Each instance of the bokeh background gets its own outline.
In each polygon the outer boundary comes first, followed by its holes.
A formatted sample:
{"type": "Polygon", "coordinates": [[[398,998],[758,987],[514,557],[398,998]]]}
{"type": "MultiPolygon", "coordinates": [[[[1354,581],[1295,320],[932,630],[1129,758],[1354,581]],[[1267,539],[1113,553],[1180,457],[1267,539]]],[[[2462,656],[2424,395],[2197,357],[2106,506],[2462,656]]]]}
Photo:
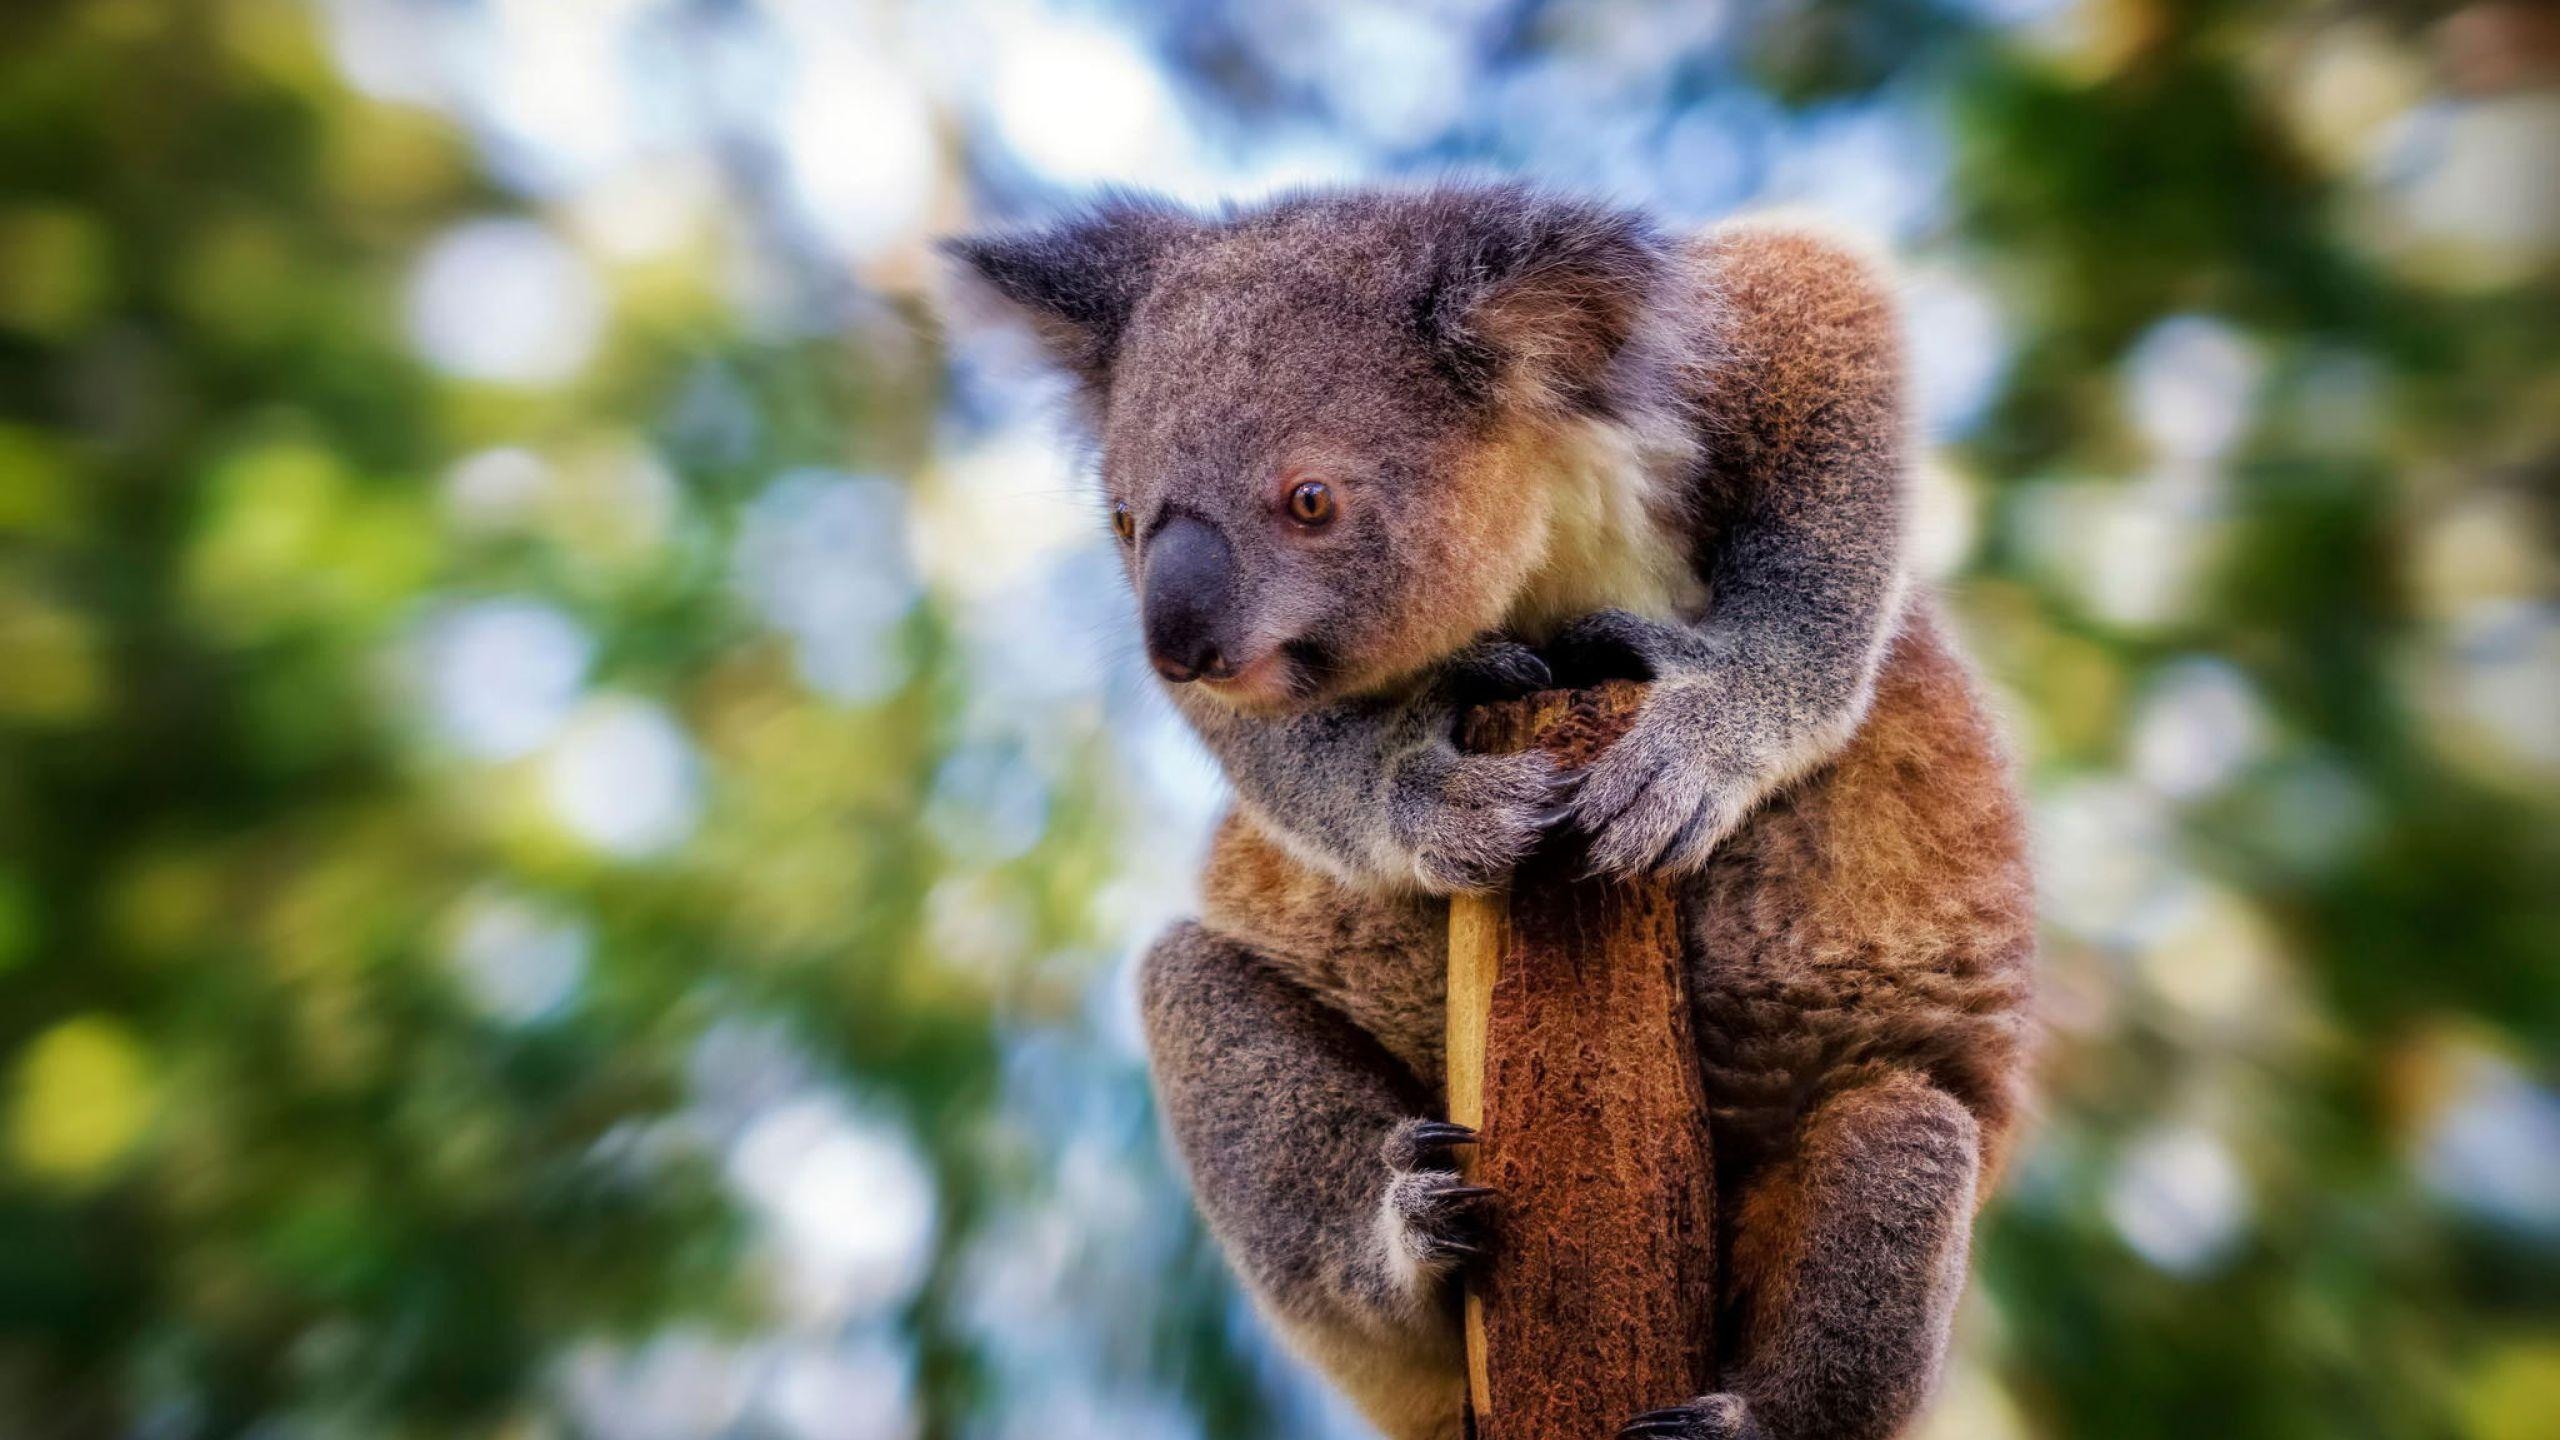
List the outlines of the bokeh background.
{"type": "Polygon", "coordinates": [[[1201,198],[1480,165],[1600,190],[1686,220],[1787,203],[1875,232],[1901,251],[1926,449],[1921,544],[2013,720],[2037,804],[2053,1040],[2046,1114],[1981,1236],[1961,1348],[1928,1438],[2560,1436],[2560,627],[2553,496],[2560,467],[2560,20],[2527,0],[2281,6],[2180,0],[1474,0],[1068,5],[1019,0],[16,0],[0,9],[0,1436],[692,1440],[1232,1440],[1364,1433],[1270,1342],[1222,1272],[1157,1141],[1131,1025],[1130,956],[1187,898],[1219,781],[1142,679],[1102,522],[1039,394],[954,360],[925,299],[936,231],[1046,212],[1109,180],[1201,198]]]}

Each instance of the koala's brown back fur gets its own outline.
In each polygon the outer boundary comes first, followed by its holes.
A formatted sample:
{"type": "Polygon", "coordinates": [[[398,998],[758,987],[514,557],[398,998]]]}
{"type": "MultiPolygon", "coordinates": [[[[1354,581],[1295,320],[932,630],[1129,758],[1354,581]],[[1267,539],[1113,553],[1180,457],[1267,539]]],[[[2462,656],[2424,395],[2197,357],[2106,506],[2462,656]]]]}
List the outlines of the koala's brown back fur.
{"type": "MultiPolygon", "coordinates": [[[[2025,1053],[2033,927],[2023,825],[2002,748],[1965,671],[1918,600],[1889,651],[1868,716],[1843,754],[1761,808],[1684,888],[1687,957],[1703,1070],[1728,1194],[1747,1190],[1753,1170],[1815,1101],[1878,1065],[1923,1072],[1972,1110],[1986,1140],[1985,1188],[2017,1111],[2025,1053]]],[[[1277,969],[1370,1032],[1435,1096],[1442,1088],[1447,901],[1358,891],[1304,866],[1238,814],[1217,835],[1206,877],[1206,923],[1265,954],[1277,969]]]]}

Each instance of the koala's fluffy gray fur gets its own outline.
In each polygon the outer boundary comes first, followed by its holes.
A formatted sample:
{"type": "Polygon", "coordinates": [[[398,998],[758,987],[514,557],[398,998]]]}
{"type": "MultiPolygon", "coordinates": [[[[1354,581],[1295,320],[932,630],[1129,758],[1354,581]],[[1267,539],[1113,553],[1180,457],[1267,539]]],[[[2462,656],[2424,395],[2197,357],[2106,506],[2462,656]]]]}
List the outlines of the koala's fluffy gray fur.
{"type": "Polygon", "coordinates": [[[1155,1081],[1205,1214],[1266,1311],[1394,1437],[1456,1436],[1462,1383],[1452,1273],[1479,1250],[1498,1199],[1460,1182],[1448,1154],[1466,1135],[1439,1122],[1447,893],[1493,887],[1550,824],[1586,831],[1599,869],[1683,876],[1688,963],[1716,1145],[1720,1206],[1721,1391],[1636,1420],[1630,1434],[1876,1440],[1902,1430],[1932,1385],[1963,1276],[1972,1210],[1998,1168],[2023,1086],[2032,930],[2021,826],[2001,749],[1928,602],[1903,583],[1903,402],[1885,281],[1868,262],[1812,234],[1748,223],[1677,239],[1630,212],[1505,185],[1304,195],[1211,218],[1125,196],[1047,228],[953,244],[978,292],[1025,322],[1077,384],[1134,585],[1148,598],[1176,534],[1213,585],[1179,612],[1215,668],[1172,693],[1236,787],[1206,878],[1206,912],[1150,952],[1142,989],[1155,1081]],[[1636,727],[1583,776],[1558,776],[1539,756],[1471,757],[1453,745],[1455,717],[1476,698],[1617,673],[1654,682],[1636,727]],[[1289,508],[1311,476],[1338,505],[1313,524],[1289,508]]]}

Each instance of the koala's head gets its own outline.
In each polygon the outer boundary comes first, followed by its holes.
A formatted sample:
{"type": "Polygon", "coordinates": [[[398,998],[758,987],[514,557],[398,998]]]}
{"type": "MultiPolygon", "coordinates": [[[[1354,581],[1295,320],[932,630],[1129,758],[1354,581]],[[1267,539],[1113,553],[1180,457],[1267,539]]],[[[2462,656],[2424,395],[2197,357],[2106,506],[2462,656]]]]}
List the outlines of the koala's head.
{"type": "Polygon", "coordinates": [[[1044,228],[950,241],[971,288],[1026,324],[1048,359],[1071,378],[1100,453],[1104,500],[1139,602],[1150,660],[1161,675],[1248,710],[1284,709],[1389,686],[1502,624],[1541,564],[1554,516],[1557,452],[1658,403],[1670,384],[1653,349],[1673,265],[1668,247],[1641,217],[1507,185],[1302,196],[1209,218],[1146,197],[1118,196],[1044,228]]]}

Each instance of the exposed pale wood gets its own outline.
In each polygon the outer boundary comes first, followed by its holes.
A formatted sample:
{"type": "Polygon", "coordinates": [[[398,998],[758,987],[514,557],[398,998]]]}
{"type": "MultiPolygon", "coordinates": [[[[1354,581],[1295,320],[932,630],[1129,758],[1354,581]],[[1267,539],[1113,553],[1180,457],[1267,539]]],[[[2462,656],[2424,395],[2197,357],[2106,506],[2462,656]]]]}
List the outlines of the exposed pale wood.
{"type": "MultiPolygon", "coordinates": [[[[1713,1199],[1708,1140],[1670,886],[1655,879],[1618,883],[1582,879],[1579,846],[1559,836],[1522,863],[1507,894],[1456,899],[1451,910],[1447,1079],[1451,1117],[1482,1132],[1470,1168],[1498,1192],[1500,1244],[1468,1289],[1466,1330],[1473,1433],[1481,1440],[1589,1440],[1610,1435],[1630,1415],[1706,1392],[1712,1379],[1713,1199]]],[[[1502,754],[1537,745],[1571,766],[1586,764],[1626,730],[1642,700],[1642,686],[1617,682],[1591,691],[1546,693],[1476,711],[1463,738],[1469,749],[1502,754]]]]}
{"type": "MultiPolygon", "coordinates": [[[[1501,896],[1454,896],[1451,907],[1446,1042],[1446,1088],[1449,1119],[1481,1130],[1485,1124],[1484,1103],[1485,1029],[1499,955],[1506,942],[1507,904],[1501,896]]],[[[1463,1319],[1471,1399],[1486,1394],[1485,1341],[1480,1297],[1470,1288],[1463,1301],[1463,1319]]]]}

